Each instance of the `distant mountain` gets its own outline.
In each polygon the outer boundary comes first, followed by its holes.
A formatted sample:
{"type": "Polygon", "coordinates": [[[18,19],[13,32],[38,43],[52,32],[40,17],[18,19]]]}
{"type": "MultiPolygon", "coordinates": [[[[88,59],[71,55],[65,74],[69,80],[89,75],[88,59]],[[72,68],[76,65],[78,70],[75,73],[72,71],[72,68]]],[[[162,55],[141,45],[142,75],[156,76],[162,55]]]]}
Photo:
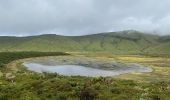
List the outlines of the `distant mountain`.
{"type": "Polygon", "coordinates": [[[140,32],[132,30],[127,30],[129,31],[113,32],[101,33],[97,34],[81,36],[61,36],[52,34],[48,34],[36,36],[20,37],[16,37],[0,36],[0,51],[54,51],[75,52],[110,52],[120,54],[129,54],[148,53],[169,54],[170,54],[170,36],[162,36],[147,34],[140,32]]]}

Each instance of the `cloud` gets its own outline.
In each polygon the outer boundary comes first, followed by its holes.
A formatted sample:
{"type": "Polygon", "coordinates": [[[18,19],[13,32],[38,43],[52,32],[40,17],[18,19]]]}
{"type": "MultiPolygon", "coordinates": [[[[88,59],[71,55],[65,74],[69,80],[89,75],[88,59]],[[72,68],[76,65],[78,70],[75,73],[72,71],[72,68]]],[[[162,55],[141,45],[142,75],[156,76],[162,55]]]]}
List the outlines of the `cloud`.
{"type": "Polygon", "coordinates": [[[170,34],[170,10],[169,4],[170,6],[170,0],[163,0],[165,1],[157,0],[11,0],[0,0],[0,35],[25,35],[48,34],[72,35],[80,35],[96,33],[101,32],[114,31],[118,31],[132,29],[147,32],[154,32],[165,35],[166,34],[170,34]]]}

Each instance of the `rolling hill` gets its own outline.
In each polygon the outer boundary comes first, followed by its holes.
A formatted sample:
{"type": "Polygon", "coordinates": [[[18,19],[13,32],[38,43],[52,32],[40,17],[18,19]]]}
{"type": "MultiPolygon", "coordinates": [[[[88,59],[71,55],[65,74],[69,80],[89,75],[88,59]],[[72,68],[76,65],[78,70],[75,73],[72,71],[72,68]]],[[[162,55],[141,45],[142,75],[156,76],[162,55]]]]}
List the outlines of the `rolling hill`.
{"type": "Polygon", "coordinates": [[[63,36],[51,34],[40,35],[36,36],[20,37],[18,37],[0,36],[0,50],[1,52],[6,51],[48,51],[52,52],[56,51],[73,52],[110,52],[120,54],[131,54],[148,53],[169,54],[170,52],[170,36],[162,36],[147,34],[140,32],[132,30],[127,30],[129,31],[112,32],[95,34],[82,36],[63,36]]]}

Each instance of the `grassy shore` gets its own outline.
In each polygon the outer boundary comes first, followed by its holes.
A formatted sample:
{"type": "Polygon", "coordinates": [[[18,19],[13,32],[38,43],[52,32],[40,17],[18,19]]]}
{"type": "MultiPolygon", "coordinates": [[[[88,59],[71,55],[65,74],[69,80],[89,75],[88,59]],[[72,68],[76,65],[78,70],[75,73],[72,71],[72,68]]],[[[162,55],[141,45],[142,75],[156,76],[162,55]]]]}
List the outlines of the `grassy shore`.
{"type": "Polygon", "coordinates": [[[0,54],[1,59],[0,60],[1,64],[0,81],[0,99],[5,100],[52,100],[80,100],[78,99],[87,100],[128,100],[166,100],[170,99],[169,95],[170,93],[170,82],[169,78],[170,74],[170,57],[157,57],[133,55],[103,55],[95,54],[91,55],[87,54],[73,54],[70,56],[82,57],[80,56],[92,57],[98,59],[111,60],[140,63],[153,68],[155,70],[150,73],[130,73],[117,76],[113,77],[93,77],[69,76],[65,76],[59,75],[55,73],[37,73],[28,71],[22,66],[22,62],[29,59],[33,59],[30,57],[39,57],[35,59],[43,59],[39,56],[58,56],[61,54],[56,54],[40,53],[42,54],[36,53],[35,54],[26,52],[22,53],[18,52],[16,53],[10,53],[0,54]],[[23,58],[28,58],[23,60],[17,60],[23,58]]]}

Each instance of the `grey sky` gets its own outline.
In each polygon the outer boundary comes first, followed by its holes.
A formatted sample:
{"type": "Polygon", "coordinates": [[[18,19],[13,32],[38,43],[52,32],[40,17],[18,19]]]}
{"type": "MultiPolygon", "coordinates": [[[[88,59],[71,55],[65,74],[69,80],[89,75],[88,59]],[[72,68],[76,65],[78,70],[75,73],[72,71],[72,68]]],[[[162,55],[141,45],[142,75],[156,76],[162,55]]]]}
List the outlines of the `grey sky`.
{"type": "Polygon", "coordinates": [[[79,35],[111,31],[117,31],[133,29],[136,30],[161,34],[170,34],[170,0],[0,0],[0,35],[26,35],[45,34],[49,34],[72,35],[79,35]]]}

